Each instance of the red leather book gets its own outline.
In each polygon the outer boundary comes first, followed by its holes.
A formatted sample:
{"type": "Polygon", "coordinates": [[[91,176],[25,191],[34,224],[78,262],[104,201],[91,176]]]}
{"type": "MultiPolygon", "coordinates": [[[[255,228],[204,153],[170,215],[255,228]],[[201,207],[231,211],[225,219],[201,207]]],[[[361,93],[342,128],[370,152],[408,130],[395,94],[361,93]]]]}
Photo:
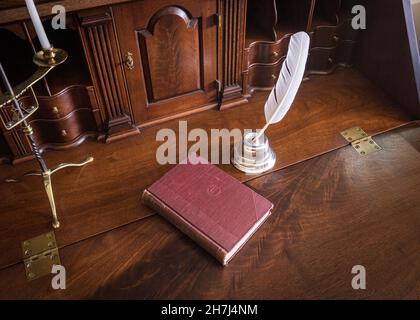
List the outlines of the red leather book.
{"type": "Polygon", "coordinates": [[[207,164],[201,159],[194,155],[190,155],[190,160],[185,164],[179,164],[169,171],[160,179],[143,192],[143,201],[205,249],[225,266],[270,215],[273,204],[214,165],[207,164]]]}

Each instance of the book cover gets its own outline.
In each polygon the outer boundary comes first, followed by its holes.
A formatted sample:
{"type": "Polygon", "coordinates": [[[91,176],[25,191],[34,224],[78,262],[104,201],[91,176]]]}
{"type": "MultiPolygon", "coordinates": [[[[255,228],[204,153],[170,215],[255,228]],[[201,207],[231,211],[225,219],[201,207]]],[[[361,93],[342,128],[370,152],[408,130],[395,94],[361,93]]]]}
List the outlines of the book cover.
{"type": "Polygon", "coordinates": [[[215,166],[204,162],[204,160],[194,155],[190,155],[188,163],[177,165],[143,192],[143,201],[214,256],[225,266],[265,220],[270,215],[273,204],[254,191],[215,166]],[[192,163],[202,162],[197,164],[192,163]]]}

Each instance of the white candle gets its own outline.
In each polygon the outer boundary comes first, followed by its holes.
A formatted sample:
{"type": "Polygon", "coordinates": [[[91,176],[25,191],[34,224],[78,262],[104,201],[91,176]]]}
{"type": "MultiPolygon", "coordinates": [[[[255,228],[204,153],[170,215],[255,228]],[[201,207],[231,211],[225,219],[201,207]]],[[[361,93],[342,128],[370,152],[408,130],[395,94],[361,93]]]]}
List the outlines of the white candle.
{"type": "Polygon", "coordinates": [[[26,4],[28,10],[33,24],[42,48],[44,49],[48,49],[52,47],[48,39],[41,21],[35,5],[33,0],[25,0],[26,4]]]}

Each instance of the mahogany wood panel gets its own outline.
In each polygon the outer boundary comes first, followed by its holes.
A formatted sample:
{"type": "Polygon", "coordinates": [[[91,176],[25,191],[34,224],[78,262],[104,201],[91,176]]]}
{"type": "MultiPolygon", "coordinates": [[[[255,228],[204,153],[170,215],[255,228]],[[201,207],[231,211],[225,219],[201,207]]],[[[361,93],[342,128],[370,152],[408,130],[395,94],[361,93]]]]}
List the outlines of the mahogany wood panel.
{"type": "Polygon", "coordinates": [[[358,52],[359,68],[364,74],[392,97],[397,102],[404,108],[418,119],[420,116],[420,78],[420,59],[419,55],[412,52],[410,46],[416,46],[416,37],[414,33],[411,8],[409,0],[402,0],[398,1],[388,0],[383,1],[379,0],[368,0],[363,2],[366,8],[367,21],[370,21],[368,28],[362,32],[360,39],[360,51],[358,52]],[[388,17],[385,19],[379,19],[374,17],[388,17]],[[393,24],[388,22],[393,20],[393,24]]]}
{"type": "Polygon", "coordinates": [[[226,96],[241,92],[242,84],[241,80],[243,52],[245,44],[246,10],[247,0],[224,0],[220,2],[221,9],[219,13],[222,17],[222,44],[223,50],[221,59],[223,60],[222,82],[226,96]]]}
{"type": "Polygon", "coordinates": [[[62,264],[66,266],[67,290],[51,290],[51,276],[27,283],[22,263],[0,271],[0,298],[51,298],[55,299],[75,298],[188,299],[419,299],[420,285],[420,228],[420,199],[417,194],[420,184],[420,127],[413,127],[375,137],[384,150],[362,158],[350,145],[341,149],[250,181],[248,185],[275,203],[274,213],[226,268],[221,267],[215,259],[160,217],[154,216],[72,245],[60,250],[62,264]],[[362,264],[367,270],[367,290],[352,290],[352,266],[362,264]]]}
{"type": "Polygon", "coordinates": [[[197,1],[187,0],[178,1],[176,6],[169,0],[156,1],[147,0],[134,2],[113,7],[113,11],[121,50],[124,56],[128,52],[132,53],[134,68],[125,71],[135,121],[137,125],[143,126],[148,122],[160,119],[188,110],[211,104],[215,105],[216,99],[217,55],[217,25],[215,17],[218,2],[210,0],[197,1]],[[188,76],[192,82],[180,81],[188,76]]]}
{"type": "Polygon", "coordinates": [[[165,7],[155,14],[149,23],[148,28],[138,31],[139,43],[142,55],[143,70],[148,94],[148,102],[150,103],[192,92],[202,88],[201,79],[201,63],[202,65],[200,50],[200,26],[197,18],[190,18],[185,11],[177,7],[165,7]]]}
{"type": "MultiPolygon", "coordinates": [[[[54,5],[63,5],[68,13],[97,7],[101,6],[110,5],[132,1],[134,0],[131,0],[59,0],[60,1],[53,0],[42,0],[37,2],[37,9],[41,17],[42,16],[51,16],[51,10],[54,5]]],[[[0,3],[0,24],[8,23],[23,20],[27,20],[30,18],[24,0],[2,0],[0,3]]]]}
{"type": "Polygon", "coordinates": [[[97,93],[101,118],[109,138],[113,138],[114,135],[124,134],[128,131],[135,133],[139,131],[133,126],[133,119],[130,100],[128,95],[123,68],[123,61],[118,46],[118,42],[112,15],[112,13],[109,8],[102,8],[78,14],[81,20],[79,29],[94,86],[97,93]]]}
{"type": "MultiPolygon", "coordinates": [[[[140,204],[139,198],[143,189],[155,181],[171,167],[159,165],[156,161],[155,151],[161,143],[156,141],[156,132],[162,128],[169,128],[178,133],[178,119],[146,130],[141,134],[106,146],[88,141],[77,148],[64,152],[51,152],[46,155],[46,161],[51,166],[64,162],[74,162],[83,160],[91,154],[96,160],[84,168],[62,171],[53,177],[53,183],[61,226],[56,232],[58,243],[62,247],[148,216],[153,212],[140,204]]],[[[329,77],[315,76],[309,81],[303,83],[291,111],[281,124],[271,126],[266,132],[277,155],[276,170],[348,144],[339,133],[345,129],[359,125],[369,134],[375,134],[403,125],[411,120],[402,111],[356,71],[348,69],[338,71],[329,77]]],[[[0,268],[18,262],[21,258],[20,241],[38,235],[51,229],[51,216],[48,202],[39,177],[26,177],[21,183],[13,184],[0,183],[0,192],[6,201],[0,202],[1,249],[0,268]]],[[[188,128],[220,129],[245,128],[252,129],[261,128],[264,123],[263,107],[267,94],[255,94],[250,103],[237,108],[231,108],[223,111],[211,110],[184,118],[188,123],[188,128]]],[[[0,166],[0,181],[8,177],[17,177],[24,172],[38,169],[37,163],[33,161],[17,166],[0,166]]],[[[229,165],[220,165],[222,169],[243,182],[254,177],[240,173],[229,165]]]]}

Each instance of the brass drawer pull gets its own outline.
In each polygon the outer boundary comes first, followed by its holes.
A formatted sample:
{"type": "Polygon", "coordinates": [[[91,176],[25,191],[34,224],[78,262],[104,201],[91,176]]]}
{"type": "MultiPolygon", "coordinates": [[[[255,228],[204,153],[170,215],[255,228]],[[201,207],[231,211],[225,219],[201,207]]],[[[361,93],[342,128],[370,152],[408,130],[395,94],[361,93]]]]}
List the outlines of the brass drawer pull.
{"type": "Polygon", "coordinates": [[[279,56],[279,53],[275,51],[271,53],[271,56],[276,58],[277,57],[279,56]]]}
{"type": "Polygon", "coordinates": [[[129,70],[135,69],[134,68],[134,63],[133,54],[131,52],[127,52],[125,56],[125,64],[128,69],[129,70]]]}
{"type": "Polygon", "coordinates": [[[328,58],[328,61],[331,65],[333,63],[333,59],[332,58],[328,58]]]}
{"type": "Polygon", "coordinates": [[[334,41],[338,42],[340,39],[338,36],[333,36],[334,41]]]}
{"type": "Polygon", "coordinates": [[[277,79],[277,76],[274,74],[272,74],[271,77],[274,81],[275,80],[277,79]]]}
{"type": "Polygon", "coordinates": [[[63,137],[67,136],[67,131],[63,129],[61,132],[61,134],[63,137]]]}
{"type": "Polygon", "coordinates": [[[52,109],[52,112],[56,115],[60,114],[59,113],[59,111],[57,107],[55,105],[52,109]]]}

